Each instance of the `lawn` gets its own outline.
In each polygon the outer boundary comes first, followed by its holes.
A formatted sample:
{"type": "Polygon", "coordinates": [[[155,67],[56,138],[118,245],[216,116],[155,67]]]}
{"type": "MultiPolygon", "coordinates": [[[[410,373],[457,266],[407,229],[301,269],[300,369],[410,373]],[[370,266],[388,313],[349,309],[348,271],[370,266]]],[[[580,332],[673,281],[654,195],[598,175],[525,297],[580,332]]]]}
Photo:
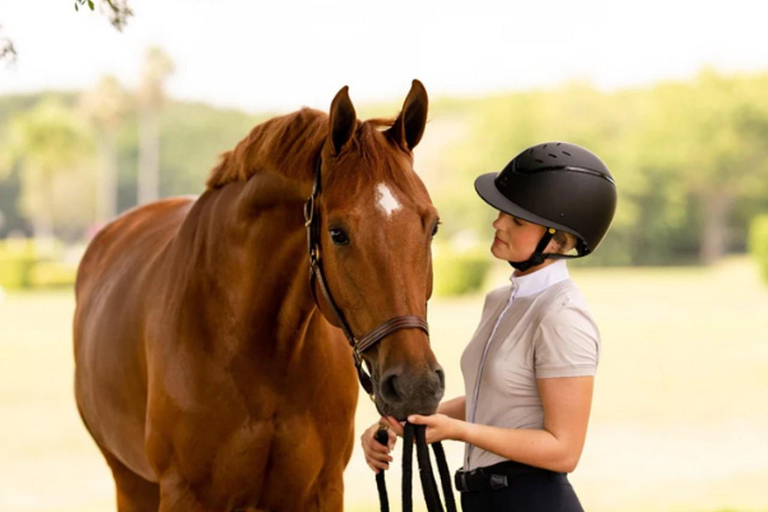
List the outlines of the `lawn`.
{"type": "MultiPolygon", "coordinates": [[[[756,270],[747,259],[734,258],[712,268],[574,269],[571,274],[587,297],[602,334],[603,346],[587,443],[580,465],[570,479],[589,512],[768,512],[768,289],[759,283],[756,270]]],[[[74,306],[71,290],[57,292],[7,294],[0,304],[0,507],[3,512],[89,512],[114,510],[113,486],[109,471],[81,424],[72,397],[71,319],[74,306]]],[[[447,372],[447,397],[463,393],[458,359],[479,318],[483,294],[457,299],[432,299],[429,312],[433,348],[447,372]]],[[[374,478],[357,448],[346,472],[346,509],[357,512],[378,510],[374,478]]],[[[362,394],[357,414],[358,431],[377,419],[372,406],[362,394]]],[[[392,502],[399,502],[399,449],[388,478],[392,502]]],[[[495,266],[486,288],[505,285],[509,267],[495,266]]],[[[456,443],[446,443],[450,468],[459,467],[462,448],[456,443]]]]}

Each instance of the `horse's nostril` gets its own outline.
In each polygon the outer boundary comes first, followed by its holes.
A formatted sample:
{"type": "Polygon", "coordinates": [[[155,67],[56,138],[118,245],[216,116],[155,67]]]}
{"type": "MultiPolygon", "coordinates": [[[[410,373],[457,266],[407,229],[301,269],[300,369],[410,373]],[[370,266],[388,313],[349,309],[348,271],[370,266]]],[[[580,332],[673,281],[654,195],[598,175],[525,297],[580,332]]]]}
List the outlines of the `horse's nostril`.
{"type": "Polygon", "coordinates": [[[440,385],[440,389],[443,390],[445,389],[445,377],[444,372],[441,368],[435,371],[440,385]]]}
{"type": "Polygon", "coordinates": [[[390,375],[382,379],[381,384],[380,391],[384,398],[391,402],[402,401],[402,396],[398,391],[396,385],[397,374],[390,374],[390,375]]]}

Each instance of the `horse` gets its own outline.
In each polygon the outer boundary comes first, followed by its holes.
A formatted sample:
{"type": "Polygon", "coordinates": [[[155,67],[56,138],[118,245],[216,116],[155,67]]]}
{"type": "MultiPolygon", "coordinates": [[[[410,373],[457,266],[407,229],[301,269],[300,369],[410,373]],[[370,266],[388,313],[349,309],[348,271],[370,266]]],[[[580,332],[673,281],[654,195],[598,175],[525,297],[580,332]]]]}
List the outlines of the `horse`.
{"type": "Polygon", "coordinates": [[[328,114],[308,107],[258,124],[231,150],[223,153],[207,179],[205,191],[197,198],[170,198],[131,209],[103,227],[91,241],[78,267],[74,322],[75,394],[79,415],[113,473],[118,512],[336,511],[343,510],[343,472],[352,453],[358,388],[354,362],[368,380],[378,412],[404,419],[411,413],[434,413],[444,391],[444,375],[431,349],[425,321],[432,285],[431,241],[437,229],[438,213],[413,167],[413,149],[423,136],[429,104],[425,87],[415,79],[396,119],[359,121],[345,85],[334,97],[328,114]],[[364,350],[349,346],[345,332],[356,338],[373,331],[380,340],[364,350]]]}

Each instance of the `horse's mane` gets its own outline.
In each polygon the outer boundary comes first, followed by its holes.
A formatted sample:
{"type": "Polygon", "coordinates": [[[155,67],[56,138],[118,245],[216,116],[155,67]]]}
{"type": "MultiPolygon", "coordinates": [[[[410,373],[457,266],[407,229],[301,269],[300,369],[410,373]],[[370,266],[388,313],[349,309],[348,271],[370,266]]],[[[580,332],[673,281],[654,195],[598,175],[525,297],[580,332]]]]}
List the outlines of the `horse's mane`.
{"type": "MultiPolygon", "coordinates": [[[[316,158],[328,135],[328,115],[323,112],[305,107],[295,112],[273,118],[258,125],[231,150],[220,155],[220,161],[211,171],[206,183],[207,189],[216,189],[235,181],[246,181],[257,172],[264,171],[276,172],[288,178],[301,181],[313,179],[315,171],[316,158]]],[[[371,119],[364,122],[357,121],[356,131],[343,153],[357,152],[370,163],[379,163],[378,167],[391,175],[392,166],[385,164],[392,161],[391,153],[395,150],[391,144],[383,144],[375,137],[381,137],[381,130],[393,125],[394,119],[371,119]]]]}

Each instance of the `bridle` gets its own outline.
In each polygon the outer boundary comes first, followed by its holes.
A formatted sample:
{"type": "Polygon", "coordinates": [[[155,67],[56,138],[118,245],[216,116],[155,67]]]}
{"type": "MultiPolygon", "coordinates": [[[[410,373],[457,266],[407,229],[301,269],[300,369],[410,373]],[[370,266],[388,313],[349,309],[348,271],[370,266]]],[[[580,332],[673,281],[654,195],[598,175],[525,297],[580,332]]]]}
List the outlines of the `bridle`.
{"type": "Polygon", "coordinates": [[[320,216],[317,206],[317,201],[321,191],[321,170],[322,160],[318,155],[315,180],[312,192],[304,206],[304,215],[307,234],[309,257],[309,282],[316,305],[320,308],[315,289],[315,279],[319,284],[325,300],[337,318],[345,336],[353,349],[353,359],[358,375],[359,381],[371,399],[375,403],[372,378],[363,367],[363,353],[388,335],[400,329],[413,328],[419,328],[429,335],[428,324],[424,318],[412,315],[399,316],[389,319],[360,339],[355,337],[346,319],[333,299],[324,274],[321,255],[320,216]]]}
{"type": "MultiPolygon", "coordinates": [[[[344,334],[352,348],[354,362],[360,383],[376,406],[372,378],[363,367],[363,353],[388,335],[400,329],[419,328],[429,335],[428,324],[424,318],[412,315],[397,316],[386,321],[358,340],[331,295],[323,269],[321,254],[320,219],[317,203],[321,190],[321,158],[318,156],[314,187],[304,206],[304,215],[307,234],[309,257],[309,283],[315,303],[320,308],[315,289],[315,279],[319,284],[324,298],[338,320],[344,334]]],[[[442,507],[429,458],[423,425],[415,426],[406,422],[405,431],[403,470],[403,512],[412,512],[411,483],[411,461],[415,434],[418,453],[419,472],[429,512],[442,512],[442,507]]],[[[433,444],[446,502],[446,507],[449,512],[456,512],[456,505],[452,493],[449,474],[442,445],[438,442],[433,444]]],[[[389,503],[384,478],[384,471],[380,471],[376,476],[380,502],[382,512],[389,512],[389,503]]],[[[379,443],[386,444],[387,436],[386,431],[378,431],[379,443]]]]}

